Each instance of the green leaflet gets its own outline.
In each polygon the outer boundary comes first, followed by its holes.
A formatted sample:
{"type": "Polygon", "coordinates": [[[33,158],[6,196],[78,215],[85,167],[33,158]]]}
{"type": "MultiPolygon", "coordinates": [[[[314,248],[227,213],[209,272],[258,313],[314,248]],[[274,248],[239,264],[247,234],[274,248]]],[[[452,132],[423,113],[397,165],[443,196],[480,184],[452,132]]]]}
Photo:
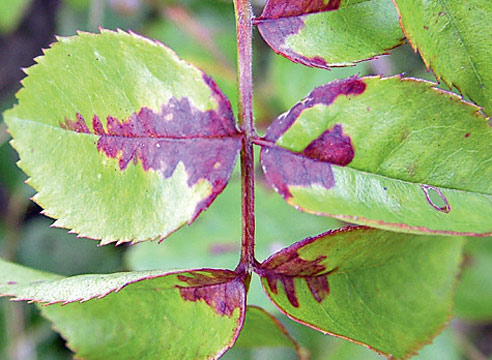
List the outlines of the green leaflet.
{"type": "Polygon", "coordinates": [[[356,228],[349,227],[341,230],[327,233],[314,238],[307,239],[279,252],[262,264],[262,281],[266,291],[275,304],[291,318],[321,331],[350,339],[397,359],[406,358],[432,339],[441,329],[450,316],[454,286],[459,268],[463,238],[436,237],[401,234],[360,227],[356,228]]]}
{"type": "Polygon", "coordinates": [[[38,192],[33,199],[45,209],[44,214],[57,219],[55,226],[71,229],[82,236],[101,240],[101,244],[133,242],[162,238],[183,225],[192,221],[210,204],[226,185],[240,147],[240,140],[229,103],[212,80],[199,70],[181,60],[169,49],[160,44],[134,34],[102,30],[101,34],[81,33],[77,36],[59,39],[43,56],[35,60],[39,63],[27,70],[28,77],[23,81],[24,88],[17,94],[19,105],[4,114],[13,138],[12,144],[20,154],[19,166],[30,176],[29,182],[38,192]],[[196,159],[196,153],[202,154],[200,163],[196,159]]]}
{"type": "Polygon", "coordinates": [[[490,155],[492,148],[492,132],[485,118],[478,113],[478,108],[462,101],[457,95],[432,88],[432,83],[396,77],[382,79],[375,77],[361,79],[353,78],[332,83],[316,89],[302,102],[274,122],[267,133],[266,139],[292,152],[283,152],[275,147],[263,147],[262,163],[271,184],[293,205],[316,214],[333,216],[350,222],[403,232],[483,235],[492,233],[492,189],[490,181],[492,170],[490,155]],[[301,174],[296,176],[287,175],[287,161],[303,162],[302,168],[311,171],[311,179],[301,174]],[[312,160],[324,140],[326,155],[334,157],[324,162],[312,160]],[[330,166],[329,162],[346,166],[330,166]]]}
{"type": "MultiPolygon", "coordinates": [[[[361,61],[380,55],[401,44],[404,37],[398,23],[398,16],[393,4],[390,0],[375,0],[343,2],[337,10],[335,6],[325,11],[326,4],[317,9],[309,9],[307,14],[301,11],[295,12],[300,15],[287,13],[282,1],[271,0],[267,4],[263,13],[257,20],[258,29],[263,37],[273,50],[295,62],[310,66],[325,68],[332,66],[349,66],[361,61]]],[[[307,6],[305,1],[294,1],[291,6],[307,6]]]]}
{"type": "Polygon", "coordinates": [[[0,295],[49,304],[40,307],[43,315],[48,318],[67,341],[70,348],[80,357],[86,359],[160,359],[166,358],[193,359],[216,359],[231,347],[238,335],[244,321],[245,303],[245,289],[241,279],[231,272],[223,270],[201,270],[170,273],[155,272],[142,272],[101,275],[85,275],[68,278],[62,278],[56,275],[36,271],[0,260],[0,295]],[[67,305],[48,305],[60,302],[67,305]]]}
{"type": "Polygon", "coordinates": [[[450,86],[455,86],[464,94],[484,108],[488,115],[492,115],[492,70],[490,66],[490,55],[492,51],[492,2],[480,0],[454,1],[443,0],[393,0],[398,8],[401,19],[401,24],[407,37],[415,50],[419,51],[426,65],[433,70],[437,78],[441,79],[450,86]]]}

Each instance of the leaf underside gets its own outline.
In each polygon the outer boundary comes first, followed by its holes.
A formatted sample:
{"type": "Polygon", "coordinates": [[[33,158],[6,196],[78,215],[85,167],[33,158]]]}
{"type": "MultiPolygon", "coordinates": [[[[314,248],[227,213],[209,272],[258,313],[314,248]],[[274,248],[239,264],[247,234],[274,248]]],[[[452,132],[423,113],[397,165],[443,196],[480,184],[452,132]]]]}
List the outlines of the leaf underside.
{"type": "Polygon", "coordinates": [[[77,36],[59,39],[27,72],[28,76],[23,82],[24,87],[18,94],[19,105],[4,115],[14,140],[12,144],[20,154],[19,166],[30,176],[29,182],[38,192],[33,199],[45,209],[44,214],[57,219],[55,226],[67,228],[84,237],[100,239],[102,244],[144,241],[163,238],[183,225],[192,222],[216,197],[225,187],[232,171],[240,148],[241,141],[229,102],[211,79],[199,70],[182,61],[167,47],[134,34],[102,30],[101,34],[81,33],[77,36]]]}
{"type": "Polygon", "coordinates": [[[394,0],[399,12],[402,27],[413,48],[420,53],[427,67],[432,69],[438,80],[442,80],[451,87],[455,86],[461,93],[467,96],[483,108],[488,115],[492,115],[492,70],[490,66],[490,55],[492,51],[492,44],[490,40],[492,35],[492,3],[488,1],[474,0],[467,1],[425,0],[394,0]]]}
{"type": "Polygon", "coordinates": [[[382,54],[395,47],[401,45],[404,37],[399,26],[397,13],[391,0],[374,0],[362,1],[338,0],[326,2],[321,0],[315,1],[296,0],[287,2],[276,0],[270,0],[266,3],[263,14],[255,21],[262,36],[274,51],[295,62],[310,66],[325,68],[332,66],[350,66],[360,61],[369,59],[382,54]]]}
{"type": "Polygon", "coordinates": [[[362,227],[349,227],[304,240],[273,255],[261,265],[260,273],[265,291],[280,310],[293,319],[323,332],[333,334],[364,345],[378,352],[397,359],[406,358],[432,339],[442,328],[450,316],[454,287],[459,268],[463,238],[427,236],[401,234],[362,227]]]}
{"type": "Polygon", "coordinates": [[[13,296],[17,300],[26,300],[44,304],[41,308],[43,315],[48,318],[67,341],[67,345],[82,359],[160,359],[164,358],[197,359],[217,359],[234,344],[244,321],[246,293],[242,277],[231,271],[204,269],[169,273],[155,272],[141,272],[100,275],[84,275],[67,278],[62,278],[56,275],[39,272],[0,260],[0,296],[13,296]]]}
{"type": "Polygon", "coordinates": [[[485,118],[478,113],[478,108],[463,101],[456,95],[433,88],[431,83],[412,79],[368,77],[362,78],[353,77],[317,88],[287,113],[280,116],[268,129],[261,155],[262,165],[268,181],[291,205],[315,214],[332,216],[351,222],[400,232],[473,235],[484,235],[492,233],[492,186],[489,180],[492,175],[492,166],[489,155],[492,150],[492,132],[485,118]]]}

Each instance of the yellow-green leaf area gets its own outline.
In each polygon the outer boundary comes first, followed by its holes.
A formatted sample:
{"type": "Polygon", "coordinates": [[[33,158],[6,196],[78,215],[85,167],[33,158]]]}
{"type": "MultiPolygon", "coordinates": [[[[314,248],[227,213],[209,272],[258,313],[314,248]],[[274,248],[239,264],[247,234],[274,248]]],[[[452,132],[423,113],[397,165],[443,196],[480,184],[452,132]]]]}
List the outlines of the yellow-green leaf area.
{"type": "Polygon", "coordinates": [[[191,223],[215,198],[224,188],[232,171],[240,143],[229,102],[211,79],[198,69],[180,59],[168,48],[161,44],[132,33],[101,30],[100,34],[81,33],[70,38],[60,38],[29,70],[17,97],[20,103],[4,114],[13,139],[12,144],[20,155],[19,165],[29,176],[29,184],[39,192],[32,199],[44,208],[44,214],[57,219],[55,226],[69,229],[81,236],[101,240],[102,244],[146,241],[163,238],[187,223],[191,223]],[[196,153],[201,152],[201,163],[196,162],[196,153]]]}
{"type": "Polygon", "coordinates": [[[59,37],[57,42],[47,49],[44,56],[36,58],[37,64],[27,70],[28,77],[23,80],[23,88],[17,95],[19,105],[12,111],[6,114],[6,118],[15,117],[25,120],[40,122],[58,127],[65,118],[74,119],[76,113],[80,113],[89,123],[96,113],[104,124],[108,115],[121,119],[124,119],[144,107],[157,111],[172,97],[188,97],[194,106],[203,111],[217,108],[217,103],[213,98],[210,88],[204,83],[202,71],[179,59],[173,51],[159,43],[135,34],[102,30],[100,34],[82,33],[72,37],[59,37]]]}
{"type": "Polygon", "coordinates": [[[196,204],[209,195],[211,186],[208,182],[202,181],[192,188],[187,185],[188,176],[182,164],[178,165],[172,177],[163,180],[161,173],[151,170],[145,172],[140,164],[130,166],[121,172],[117,160],[108,158],[104,153],[98,152],[96,147],[97,137],[91,134],[81,134],[34,122],[10,119],[9,128],[14,139],[12,143],[21,157],[19,165],[30,177],[29,184],[39,191],[32,199],[44,208],[44,214],[58,219],[54,224],[59,227],[69,228],[84,237],[100,239],[102,244],[113,242],[136,242],[163,237],[185,224],[194,216],[196,204]],[[44,157],[46,153],[60,155],[48,161],[44,157]]]}

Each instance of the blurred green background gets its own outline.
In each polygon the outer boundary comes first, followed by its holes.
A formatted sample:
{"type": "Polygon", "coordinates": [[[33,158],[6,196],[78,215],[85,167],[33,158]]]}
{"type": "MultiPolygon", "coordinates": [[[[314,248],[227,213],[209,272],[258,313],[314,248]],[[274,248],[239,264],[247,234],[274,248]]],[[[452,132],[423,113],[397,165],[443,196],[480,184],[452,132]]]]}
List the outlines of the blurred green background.
{"type": "MultiPolygon", "coordinates": [[[[213,77],[235,106],[237,96],[235,66],[235,27],[232,0],[185,0],[175,1],[153,0],[0,0],[0,111],[12,106],[23,75],[21,68],[31,66],[37,56],[55,40],[55,35],[67,36],[76,34],[77,30],[96,32],[99,27],[129,29],[163,42],[172,48],[183,58],[195,64],[213,77]]],[[[96,242],[78,238],[64,230],[49,227],[53,221],[39,214],[41,209],[29,200],[34,191],[24,184],[25,176],[16,166],[17,156],[8,143],[9,137],[2,119],[0,123],[0,257],[39,269],[70,275],[85,273],[104,273],[124,270],[189,268],[196,267],[235,267],[239,255],[240,223],[240,188],[236,171],[229,186],[211,207],[191,227],[180,230],[162,243],[146,243],[134,246],[98,247],[96,242]]],[[[434,74],[427,72],[419,56],[406,44],[394,50],[389,55],[349,68],[334,69],[330,71],[306,68],[275,55],[256,32],[254,37],[255,113],[258,128],[261,133],[275,117],[289,109],[318,85],[356,74],[401,74],[435,81],[434,74]]],[[[455,316],[440,336],[418,353],[417,359],[461,359],[492,360],[492,239],[469,239],[456,296],[455,316]]],[[[34,306],[0,299],[0,359],[17,360],[52,359],[72,359],[72,354],[64,347],[64,342],[34,306]]],[[[338,221],[301,213],[290,207],[267,187],[260,171],[258,171],[257,204],[257,254],[260,261],[275,251],[294,242],[341,225],[338,221]]],[[[288,329],[312,359],[383,359],[364,347],[322,334],[295,323],[279,313],[262,292],[258,279],[254,278],[248,301],[272,312],[288,329]]],[[[224,356],[225,359],[295,359],[295,351],[285,348],[251,347],[250,343],[244,341],[224,356]]],[[[256,13],[260,14],[264,1],[253,1],[256,13]]]]}

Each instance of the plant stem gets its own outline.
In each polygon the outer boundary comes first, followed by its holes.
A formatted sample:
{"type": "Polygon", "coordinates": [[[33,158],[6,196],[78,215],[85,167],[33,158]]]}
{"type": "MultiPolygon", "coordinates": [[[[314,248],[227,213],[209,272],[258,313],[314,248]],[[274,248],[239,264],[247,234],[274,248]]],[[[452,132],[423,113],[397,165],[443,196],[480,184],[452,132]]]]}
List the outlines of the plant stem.
{"type": "Polygon", "coordinates": [[[237,270],[250,272],[255,264],[254,250],[255,240],[254,190],[254,161],[253,144],[251,140],[255,133],[253,123],[253,107],[252,103],[253,93],[252,66],[252,21],[253,15],[251,5],[249,0],[234,0],[234,5],[236,17],[238,57],[238,84],[239,100],[238,104],[239,124],[240,130],[244,134],[241,152],[242,208],[242,236],[241,259],[239,264],[237,270]]]}

